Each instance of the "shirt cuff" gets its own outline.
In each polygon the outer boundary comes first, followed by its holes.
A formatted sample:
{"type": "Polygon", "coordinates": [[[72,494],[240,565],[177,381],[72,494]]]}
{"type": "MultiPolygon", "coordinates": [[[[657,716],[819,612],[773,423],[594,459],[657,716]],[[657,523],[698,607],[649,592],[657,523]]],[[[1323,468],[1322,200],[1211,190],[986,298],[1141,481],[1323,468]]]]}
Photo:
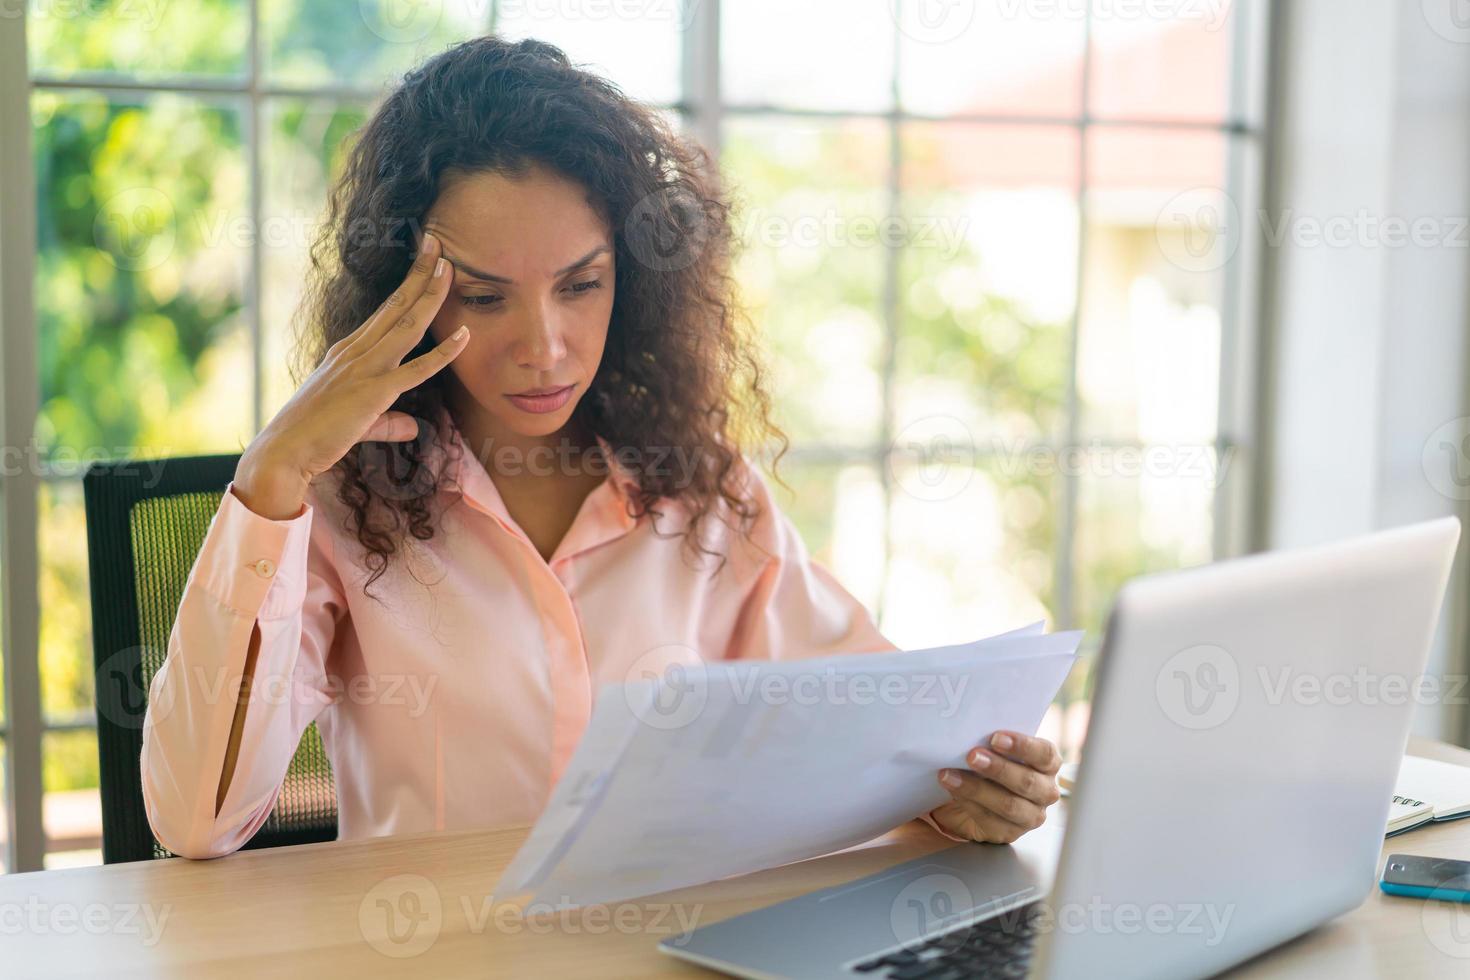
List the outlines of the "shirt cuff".
{"type": "Polygon", "coordinates": [[[236,495],[231,481],[212,520],[195,565],[202,586],[222,604],[244,616],[256,617],[261,613],[273,588],[279,597],[290,590],[291,579],[302,577],[313,509],[306,503],[296,517],[282,521],[272,520],[254,512],[236,495]]]}
{"type": "Polygon", "coordinates": [[[933,817],[933,810],[932,810],[921,815],[920,819],[924,821],[942,836],[950,840],[961,843],[971,843],[969,839],[954,835],[943,829],[940,826],[933,817]]]}

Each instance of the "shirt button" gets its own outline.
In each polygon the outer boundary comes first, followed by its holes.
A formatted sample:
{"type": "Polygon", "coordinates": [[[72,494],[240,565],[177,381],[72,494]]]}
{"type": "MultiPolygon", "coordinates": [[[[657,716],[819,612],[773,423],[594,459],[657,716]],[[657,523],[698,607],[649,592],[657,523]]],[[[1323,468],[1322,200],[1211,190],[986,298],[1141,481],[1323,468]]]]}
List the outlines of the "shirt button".
{"type": "Polygon", "coordinates": [[[263,578],[269,578],[274,575],[276,568],[275,563],[268,559],[260,559],[251,566],[257,574],[263,578]]]}

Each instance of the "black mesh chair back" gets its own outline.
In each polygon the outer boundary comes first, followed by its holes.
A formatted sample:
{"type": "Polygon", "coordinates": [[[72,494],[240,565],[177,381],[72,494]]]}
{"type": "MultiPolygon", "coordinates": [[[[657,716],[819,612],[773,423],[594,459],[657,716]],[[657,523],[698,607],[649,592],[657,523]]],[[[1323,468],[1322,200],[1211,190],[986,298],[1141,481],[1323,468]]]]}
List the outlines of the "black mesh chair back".
{"type": "MultiPolygon", "coordinates": [[[[104,462],[91,465],[83,479],[87,528],[105,864],[173,856],[153,835],[145,814],[140,773],[143,722],[150,683],[166,657],[169,636],[189,573],[238,461],[238,455],[104,462]]],[[[273,812],[245,848],[257,848],[336,839],[336,799],[330,766],[315,723],[307,729],[291,763],[273,812]]]]}

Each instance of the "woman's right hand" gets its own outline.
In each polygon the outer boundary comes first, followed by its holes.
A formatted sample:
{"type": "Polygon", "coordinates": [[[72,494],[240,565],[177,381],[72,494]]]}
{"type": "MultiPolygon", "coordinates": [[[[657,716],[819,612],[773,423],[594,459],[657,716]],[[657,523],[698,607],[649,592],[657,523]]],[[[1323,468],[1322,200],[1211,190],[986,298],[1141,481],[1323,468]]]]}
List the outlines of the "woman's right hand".
{"type": "Polygon", "coordinates": [[[418,436],[417,421],[408,414],[389,410],[398,397],[446,367],[467,346],[468,328],[463,326],[436,347],[404,364],[401,360],[418,344],[445,299],[454,277],[452,265],[441,258],[441,246],[435,237],[425,233],[418,256],[404,281],[357,330],[333,344],[321,363],[243,453],[236,469],[234,491],[251,510],[273,520],[287,520],[300,515],[311,480],[337,463],[357,443],[367,441],[410,441],[418,436]]]}

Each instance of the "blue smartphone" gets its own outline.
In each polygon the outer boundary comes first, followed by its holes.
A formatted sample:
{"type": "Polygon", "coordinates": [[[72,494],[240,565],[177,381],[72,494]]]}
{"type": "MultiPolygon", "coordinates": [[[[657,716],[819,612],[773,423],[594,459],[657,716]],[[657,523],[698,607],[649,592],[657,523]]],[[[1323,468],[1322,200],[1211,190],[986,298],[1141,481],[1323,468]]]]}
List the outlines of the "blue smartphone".
{"type": "Polygon", "coordinates": [[[1470,902],[1470,862],[1457,860],[1400,854],[1389,854],[1380,882],[1380,889],[1387,894],[1449,901],[1470,902]]]}

